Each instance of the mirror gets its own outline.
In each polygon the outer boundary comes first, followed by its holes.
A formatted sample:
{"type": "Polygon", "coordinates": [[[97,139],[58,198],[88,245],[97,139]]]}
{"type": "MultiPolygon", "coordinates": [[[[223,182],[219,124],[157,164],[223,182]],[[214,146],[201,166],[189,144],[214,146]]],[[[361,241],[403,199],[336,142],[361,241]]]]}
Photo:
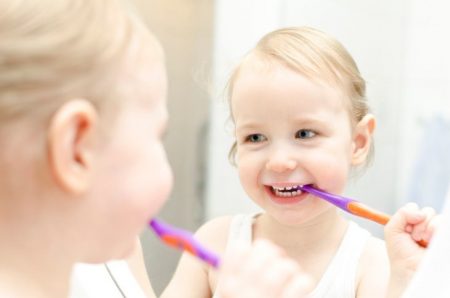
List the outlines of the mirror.
{"type": "MultiPolygon", "coordinates": [[[[363,2],[355,0],[325,1],[272,0],[259,1],[215,0],[189,1],[133,0],[151,29],[163,43],[167,56],[168,73],[170,78],[169,105],[171,120],[166,145],[175,174],[175,189],[161,216],[169,222],[194,231],[205,220],[224,214],[245,213],[256,209],[240,188],[237,176],[226,157],[233,138],[226,128],[227,114],[222,92],[229,72],[234,64],[251,48],[262,35],[279,27],[305,25],[320,29],[336,37],[352,54],[367,82],[367,97],[378,122],[375,134],[375,157],[373,165],[360,177],[350,181],[346,194],[389,214],[406,201],[422,199],[421,204],[434,206],[439,209],[450,178],[450,160],[447,153],[450,149],[450,39],[446,38],[450,20],[446,14],[450,5],[443,1],[386,1],[363,2]]],[[[142,236],[150,276],[157,292],[161,291],[171,276],[178,260],[179,253],[160,245],[149,232],[142,236]]],[[[374,224],[354,219],[376,235],[382,237],[382,228],[374,224]]]]}

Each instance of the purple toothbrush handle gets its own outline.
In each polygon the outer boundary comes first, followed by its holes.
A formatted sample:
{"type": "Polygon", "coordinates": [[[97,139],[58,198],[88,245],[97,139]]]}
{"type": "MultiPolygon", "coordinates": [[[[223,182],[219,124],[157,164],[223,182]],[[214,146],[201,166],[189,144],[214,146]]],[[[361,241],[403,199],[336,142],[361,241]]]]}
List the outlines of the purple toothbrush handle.
{"type": "Polygon", "coordinates": [[[300,187],[301,190],[312,194],[323,199],[340,208],[346,211],[350,211],[348,208],[348,204],[352,202],[356,202],[355,200],[335,195],[321,191],[315,188],[310,185],[305,185],[300,187]]]}
{"type": "Polygon", "coordinates": [[[171,226],[161,221],[156,219],[152,219],[149,224],[150,226],[161,240],[167,244],[176,248],[184,250],[190,253],[214,267],[218,268],[220,263],[220,259],[217,255],[206,248],[197,240],[193,237],[192,233],[182,229],[171,226]]]}

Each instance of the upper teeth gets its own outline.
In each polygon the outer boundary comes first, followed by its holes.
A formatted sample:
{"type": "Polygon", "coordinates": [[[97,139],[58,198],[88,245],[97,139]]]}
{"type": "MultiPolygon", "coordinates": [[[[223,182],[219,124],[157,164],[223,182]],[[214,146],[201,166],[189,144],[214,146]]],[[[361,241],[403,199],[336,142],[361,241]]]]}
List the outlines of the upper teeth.
{"type": "Polygon", "coordinates": [[[285,191],[298,190],[300,189],[300,185],[296,185],[296,186],[279,187],[272,186],[273,189],[279,191],[285,191]]]}
{"type": "Polygon", "coordinates": [[[299,185],[295,186],[279,187],[272,187],[275,195],[278,197],[295,197],[301,194],[302,192],[299,185]]]}

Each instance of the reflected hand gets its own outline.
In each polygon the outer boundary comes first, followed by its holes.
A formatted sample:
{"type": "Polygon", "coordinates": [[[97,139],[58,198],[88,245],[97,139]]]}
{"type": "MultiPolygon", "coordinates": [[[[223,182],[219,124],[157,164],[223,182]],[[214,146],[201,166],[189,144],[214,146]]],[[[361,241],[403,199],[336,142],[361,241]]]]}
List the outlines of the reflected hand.
{"type": "Polygon", "coordinates": [[[246,247],[242,245],[235,245],[224,258],[218,291],[221,297],[227,298],[244,297],[249,298],[253,297],[264,298],[281,297],[279,298],[303,297],[312,289],[312,281],[301,269],[297,262],[287,257],[281,249],[266,240],[257,240],[252,247],[246,247]]]}

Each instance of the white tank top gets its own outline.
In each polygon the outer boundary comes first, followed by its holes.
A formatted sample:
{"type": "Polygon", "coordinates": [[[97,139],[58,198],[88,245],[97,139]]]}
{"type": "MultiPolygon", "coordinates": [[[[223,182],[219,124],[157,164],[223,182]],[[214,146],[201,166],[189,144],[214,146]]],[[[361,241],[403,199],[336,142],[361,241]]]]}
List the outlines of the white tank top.
{"type": "Polygon", "coordinates": [[[72,275],[69,298],[97,298],[101,297],[116,298],[145,298],[146,296],[129,268],[128,263],[123,260],[119,260],[101,264],[82,264],[80,263],[75,266],[72,275]]]}
{"type": "MultiPolygon", "coordinates": [[[[331,261],[316,287],[307,297],[310,298],[321,298],[325,297],[342,298],[354,298],[356,295],[356,275],[359,260],[367,241],[370,237],[370,233],[366,230],[360,227],[355,223],[350,221],[347,230],[341,243],[335,255],[331,261]]],[[[249,214],[247,215],[238,215],[233,217],[230,226],[227,248],[235,241],[251,244],[252,240],[252,229],[253,223],[257,214],[249,214]]],[[[218,294],[214,294],[213,298],[220,298],[218,294]]]]}

